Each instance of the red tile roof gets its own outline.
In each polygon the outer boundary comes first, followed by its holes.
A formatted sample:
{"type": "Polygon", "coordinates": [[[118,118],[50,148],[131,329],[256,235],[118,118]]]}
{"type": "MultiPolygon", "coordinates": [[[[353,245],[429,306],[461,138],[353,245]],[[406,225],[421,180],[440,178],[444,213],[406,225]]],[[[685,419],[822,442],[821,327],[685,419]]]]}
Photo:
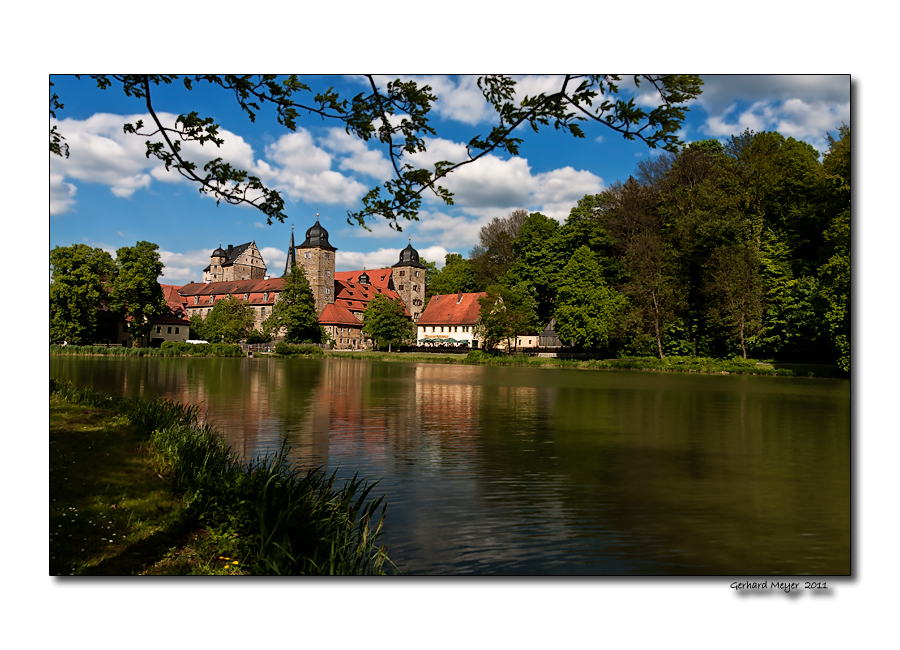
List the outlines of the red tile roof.
{"type": "Polygon", "coordinates": [[[385,268],[383,269],[367,270],[363,271],[357,270],[353,271],[337,272],[333,275],[336,281],[342,281],[352,283],[358,283],[359,277],[364,273],[368,275],[370,279],[370,285],[383,289],[387,289],[391,278],[392,268],[385,268]]]}
{"type": "MultiPolygon", "coordinates": [[[[352,311],[363,311],[375,296],[381,294],[393,300],[402,302],[398,293],[393,290],[372,285],[365,285],[338,278],[336,273],[335,282],[335,302],[352,311]]],[[[405,314],[409,316],[408,309],[405,314]]]]}
{"type": "Polygon", "coordinates": [[[232,294],[241,295],[245,293],[279,292],[283,290],[284,282],[282,278],[273,278],[266,280],[262,279],[203,283],[190,283],[179,287],[177,291],[182,297],[193,296],[223,295],[232,294]]]}
{"type": "Polygon", "coordinates": [[[351,325],[357,327],[362,327],[361,321],[357,318],[344,306],[337,304],[328,304],[318,318],[318,322],[323,325],[351,325]]]}
{"type": "Polygon", "coordinates": [[[484,292],[477,293],[463,293],[433,296],[418,321],[417,325],[475,325],[481,309],[477,299],[488,295],[484,292]]]}

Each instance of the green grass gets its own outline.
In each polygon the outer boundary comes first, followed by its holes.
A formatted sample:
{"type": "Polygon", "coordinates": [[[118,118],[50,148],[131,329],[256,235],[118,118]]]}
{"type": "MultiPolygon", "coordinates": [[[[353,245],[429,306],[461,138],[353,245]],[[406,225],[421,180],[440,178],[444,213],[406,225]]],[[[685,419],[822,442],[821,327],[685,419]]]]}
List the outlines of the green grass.
{"type": "Polygon", "coordinates": [[[521,354],[488,353],[482,350],[474,350],[465,355],[453,354],[392,353],[369,351],[337,352],[327,352],[325,356],[389,362],[443,363],[449,364],[569,368],[591,370],[623,370],[717,374],[743,374],[798,377],[846,378],[846,374],[835,366],[807,364],[782,364],[735,357],[730,359],[718,359],[707,357],[668,356],[663,360],[653,357],[618,359],[575,359],[552,357],[531,357],[521,354]]]}
{"type": "Polygon", "coordinates": [[[356,477],[345,482],[315,469],[301,474],[287,463],[287,448],[245,464],[233,451],[214,427],[201,423],[199,409],[172,401],[114,398],[51,380],[51,555],[50,574],[93,574],[116,575],[143,574],[384,574],[388,567],[395,568],[379,540],[386,512],[383,498],[369,499],[374,485],[356,477]]]}

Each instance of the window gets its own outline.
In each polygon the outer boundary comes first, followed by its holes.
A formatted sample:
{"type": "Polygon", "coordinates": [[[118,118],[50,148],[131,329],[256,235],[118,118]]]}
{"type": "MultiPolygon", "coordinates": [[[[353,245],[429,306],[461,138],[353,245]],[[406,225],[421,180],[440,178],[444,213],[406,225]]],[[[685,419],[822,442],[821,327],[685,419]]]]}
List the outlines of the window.
{"type": "Polygon", "coordinates": [[[416,270],[415,272],[415,276],[418,277],[420,276],[420,271],[416,270]]]}
{"type": "Polygon", "coordinates": [[[175,327],[175,334],[179,334],[179,327],[175,327]]]}
{"type": "Polygon", "coordinates": [[[167,333],[170,334],[172,333],[172,329],[171,326],[167,328],[167,333]]]}
{"type": "Polygon", "coordinates": [[[266,309],[267,308],[263,307],[261,309],[261,315],[264,319],[266,315],[266,309]]]}
{"type": "Polygon", "coordinates": [[[196,306],[199,302],[199,296],[195,296],[194,299],[194,303],[196,306]]]}
{"type": "Polygon", "coordinates": [[[329,288],[325,288],[324,290],[324,294],[326,295],[330,295],[331,292],[329,288]]]}
{"type": "Polygon", "coordinates": [[[330,277],[331,276],[331,272],[330,270],[326,270],[325,273],[326,277],[330,277]]]}
{"type": "Polygon", "coordinates": [[[161,333],[161,326],[157,326],[156,328],[156,332],[157,334],[161,333]]]}
{"type": "Polygon", "coordinates": [[[404,269],[399,271],[399,276],[402,277],[404,277],[405,273],[404,269]]]}
{"type": "Polygon", "coordinates": [[[310,259],[311,258],[311,254],[310,252],[306,252],[305,251],[304,256],[306,259],[310,259]]]}
{"type": "Polygon", "coordinates": [[[330,259],[330,254],[329,252],[325,252],[325,259],[330,259]]]}
{"type": "Polygon", "coordinates": [[[402,284],[399,285],[399,290],[402,291],[404,290],[404,285],[402,284]]]}
{"type": "Polygon", "coordinates": [[[417,292],[419,291],[419,287],[418,285],[414,285],[413,287],[413,291],[417,292]]]}

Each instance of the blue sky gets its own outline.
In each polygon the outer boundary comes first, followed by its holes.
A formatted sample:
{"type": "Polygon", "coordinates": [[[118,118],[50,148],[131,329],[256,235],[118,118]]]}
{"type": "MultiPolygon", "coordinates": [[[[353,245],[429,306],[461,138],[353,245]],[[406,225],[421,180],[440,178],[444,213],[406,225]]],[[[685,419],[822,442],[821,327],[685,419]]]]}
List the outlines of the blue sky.
{"type": "MultiPolygon", "coordinates": [[[[339,124],[304,115],[293,133],[280,126],[270,112],[263,110],[254,124],[241,112],[227,93],[198,86],[188,94],[178,83],[155,94],[155,110],[172,116],[192,110],[217,119],[226,142],[219,151],[192,151],[200,164],[217,155],[258,175],[285,194],[288,222],[269,225],[256,209],[220,204],[198,192],[197,187],[144,156],[144,138],[123,134],[122,123],[148,116],[142,102],[113,89],[101,91],[88,79],[52,75],[53,89],[65,105],[56,121],[72,152],[68,160],[50,156],[50,247],[85,243],[111,251],[143,239],[158,244],[165,269],[161,282],[179,284],[201,280],[210,253],[216,246],[256,241],[273,276],[281,273],[293,222],[299,241],[318,213],[337,250],[337,271],[393,265],[409,238],[423,256],[442,265],[445,252],[469,253],[483,224],[521,207],[563,220],[580,198],[628,178],[641,158],[656,154],[641,142],[629,142],[600,124],[585,124],[585,139],[576,139],[549,129],[536,134],[526,129],[519,157],[490,156],[455,172],[445,184],[455,194],[452,207],[432,199],[425,200],[418,222],[404,223],[402,234],[388,227],[384,219],[370,223],[371,232],[346,224],[346,211],[360,209],[362,194],[391,177],[388,159],[376,142],[365,143],[344,133],[339,124]]],[[[775,130],[824,150],[826,132],[835,133],[842,122],[850,123],[850,76],[727,75],[704,77],[704,94],[691,105],[681,136],[686,142],[712,137],[724,140],[744,130],[775,130]]],[[[422,76],[412,78],[431,85],[438,96],[433,123],[437,133],[418,162],[462,158],[465,142],[488,131],[492,114],[471,76],[422,76]]],[[[367,89],[359,77],[304,77],[314,92],[332,86],[348,98],[367,89]]],[[[552,89],[558,77],[518,77],[519,92],[529,94],[552,89]]],[[[621,93],[648,107],[653,98],[625,83],[621,93]]]]}

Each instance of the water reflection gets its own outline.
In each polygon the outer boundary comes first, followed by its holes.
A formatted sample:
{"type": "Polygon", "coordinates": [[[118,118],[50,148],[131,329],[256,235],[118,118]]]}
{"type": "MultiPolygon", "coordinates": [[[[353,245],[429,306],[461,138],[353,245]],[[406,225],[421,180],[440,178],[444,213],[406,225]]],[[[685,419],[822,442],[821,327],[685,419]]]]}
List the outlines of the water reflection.
{"type": "Polygon", "coordinates": [[[434,573],[679,574],[850,573],[849,385],[838,381],[632,373],[367,362],[346,360],[244,359],[121,359],[52,357],[51,375],[131,395],[159,395],[203,405],[234,447],[251,457],[289,443],[293,463],[381,479],[376,491],[388,495],[387,537],[401,566],[434,573]]]}

